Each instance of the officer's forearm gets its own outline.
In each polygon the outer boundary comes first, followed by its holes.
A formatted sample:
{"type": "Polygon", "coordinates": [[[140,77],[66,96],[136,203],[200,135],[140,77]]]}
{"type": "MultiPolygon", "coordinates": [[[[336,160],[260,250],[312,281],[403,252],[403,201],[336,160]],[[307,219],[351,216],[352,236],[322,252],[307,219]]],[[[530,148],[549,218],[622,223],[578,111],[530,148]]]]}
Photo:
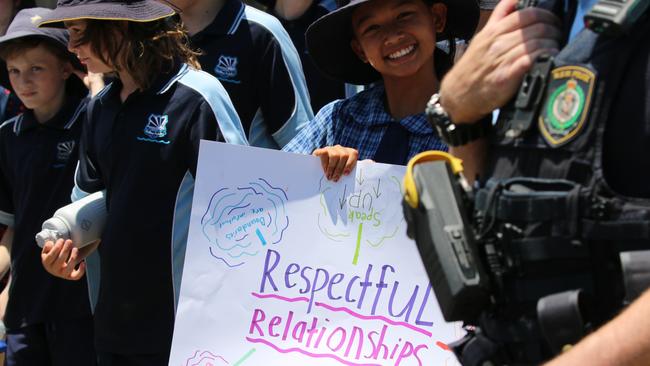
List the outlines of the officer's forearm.
{"type": "Polygon", "coordinates": [[[569,351],[545,365],[548,366],[559,366],[580,365],[601,366],[610,365],[623,366],[650,365],[650,318],[648,314],[650,310],[650,291],[646,291],[642,296],[620,315],[581,342],[569,351]]]}
{"type": "Polygon", "coordinates": [[[464,171],[462,172],[471,185],[477,176],[482,175],[488,148],[487,139],[483,138],[465,145],[456,147],[451,147],[449,152],[453,155],[463,160],[463,165],[464,171]]]}

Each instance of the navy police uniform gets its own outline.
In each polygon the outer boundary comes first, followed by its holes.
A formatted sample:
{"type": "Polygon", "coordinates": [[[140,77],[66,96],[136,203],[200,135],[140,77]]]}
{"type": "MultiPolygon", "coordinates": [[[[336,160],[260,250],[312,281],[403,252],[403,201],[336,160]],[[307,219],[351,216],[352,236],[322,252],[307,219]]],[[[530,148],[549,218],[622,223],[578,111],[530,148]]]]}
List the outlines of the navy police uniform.
{"type": "Polygon", "coordinates": [[[489,359],[495,363],[538,364],[560,352],[565,345],[575,343],[589,332],[610,319],[650,285],[647,280],[650,260],[650,164],[644,157],[650,153],[650,19],[647,13],[625,34],[612,36],[584,30],[556,56],[550,67],[538,114],[530,123],[521,123],[516,114],[505,113],[497,123],[486,170],[488,179],[476,194],[475,205],[481,244],[490,250],[484,263],[490,274],[492,291],[501,301],[478,318],[481,332],[472,332],[463,340],[451,346],[466,365],[479,365],[489,359]]]}
{"type": "Polygon", "coordinates": [[[152,355],[148,360],[167,359],[170,349],[174,319],[174,305],[178,295],[187,234],[200,139],[246,144],[242,127],[226,92],[215,77],[182,64],[169,74],[163,75],[147,90],[134,92],[123,103],[120,98],[120,80],[113,81],[90,102],[80,150],[80,156],[73,195],[75,199],[92,192],[106,189],[108,216],[99,252],[101,258],[99,296],[95,310],[96,346],[101,359],[110,364],[127,364],[123,357],[136,360],[144,354],[152,355]]]}
{"type": "Polygon", "coordinates": [[[72,187],[78,152],[78,145],[87,101],[69,97],[59,112],[47,122],[40,125],[30,109],[0,125],[0,223],[15,228],[11,251],[12,277],[8,303],[4,321],[7,325],[8,365],[95,365],[91,311],[88,299],[88,291],[85,281],[69,281],[54,277],[45,271],[40,260],[41,251],[35,241],[35,234],[40,231],[42,222],[51,217],[56,210],[70,202],[69,192],[72,187]]]}
{"type": "Polygon", "coordinates": [[[239,0],[227,0],[211,24],[191,38],[192,46],[201,50],[203,54],[198,57],[203,69],[217,77],[227,90],[241,119],[251,145],[279,149],[294,137],[303,125],[313,118],[308,92],[299,56],[288,35],[278,20],[272,16],[243,3],[239,0]]]}

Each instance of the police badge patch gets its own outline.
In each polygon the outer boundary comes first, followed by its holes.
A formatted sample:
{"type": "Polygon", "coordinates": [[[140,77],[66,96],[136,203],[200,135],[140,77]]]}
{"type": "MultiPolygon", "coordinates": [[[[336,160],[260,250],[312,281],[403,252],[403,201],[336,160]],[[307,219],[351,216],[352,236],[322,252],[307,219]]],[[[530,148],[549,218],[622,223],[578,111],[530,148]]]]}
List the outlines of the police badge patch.
{"type": "Polygon", "coordinates": [[[584,126],[592,97],[595,80],[595,73],[586,67],[572,65],[559,67],[552,70],[544,101],[540,110],[539,127],[541,134],[551,147],[558,147],[567,143],[577,136],[584,126]]]}

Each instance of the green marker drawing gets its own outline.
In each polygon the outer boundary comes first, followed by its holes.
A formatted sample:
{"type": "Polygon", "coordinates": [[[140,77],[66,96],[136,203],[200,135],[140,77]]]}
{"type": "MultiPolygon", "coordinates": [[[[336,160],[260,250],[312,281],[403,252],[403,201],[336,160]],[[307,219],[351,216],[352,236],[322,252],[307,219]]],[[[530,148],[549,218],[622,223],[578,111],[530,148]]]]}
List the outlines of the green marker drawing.
{"type": "Polygon", "coordinates": [[[254,348],[249,351],[240,359],[235,363],[234,362],[234,366],[238,366],[242,364],[243,364],[243,362],[253,354],[256,350],[255,348],[254,348]]]}
{"type": "Polygon", "coordinates": [[[360,247],[362,232],[363,223],[360,223],[359,226],[358,230],[356,246],[355,253],[354,255],[352,264],[355,265],[357,264],[360,250],[360,247]]]}

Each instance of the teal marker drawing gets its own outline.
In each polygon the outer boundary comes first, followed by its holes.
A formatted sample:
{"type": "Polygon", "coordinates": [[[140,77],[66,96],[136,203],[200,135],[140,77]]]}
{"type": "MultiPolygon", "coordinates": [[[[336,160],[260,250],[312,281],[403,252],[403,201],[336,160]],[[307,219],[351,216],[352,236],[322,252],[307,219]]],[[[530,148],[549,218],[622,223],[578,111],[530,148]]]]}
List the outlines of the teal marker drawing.
{"type": "Polygon", "coordinates": [[[256,230],[256,233],[261,242],[264,247],[267,243],[264,237],[258,227],[256,230]]]}

